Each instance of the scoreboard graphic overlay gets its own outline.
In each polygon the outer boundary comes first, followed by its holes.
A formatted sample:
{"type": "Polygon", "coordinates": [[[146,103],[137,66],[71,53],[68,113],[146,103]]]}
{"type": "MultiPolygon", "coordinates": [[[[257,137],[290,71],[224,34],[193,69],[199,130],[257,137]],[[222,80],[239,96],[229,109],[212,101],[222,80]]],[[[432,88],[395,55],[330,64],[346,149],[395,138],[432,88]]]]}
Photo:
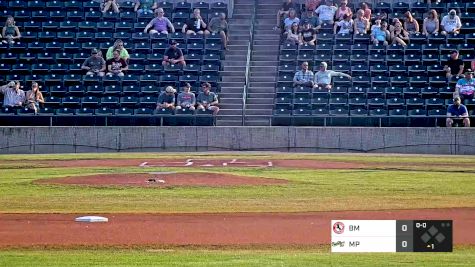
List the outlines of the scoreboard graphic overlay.
{"type": "Polygon", "coordinates": [[[453,246],[453,220],[331,220],[331,251],[334,252],[452,252],[453,246]]]}

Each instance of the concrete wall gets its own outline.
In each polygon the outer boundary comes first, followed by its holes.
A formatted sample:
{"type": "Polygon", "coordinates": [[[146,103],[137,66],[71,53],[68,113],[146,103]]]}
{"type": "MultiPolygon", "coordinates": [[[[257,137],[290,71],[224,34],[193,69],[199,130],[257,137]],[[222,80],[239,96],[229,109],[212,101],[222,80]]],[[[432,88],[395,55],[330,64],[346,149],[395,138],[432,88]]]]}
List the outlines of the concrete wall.
{"type": "Polygon", "coordinates": [[[386,153],[420,153],[443,154],[475,154],[475,128],[393,128],[305,127],[0,127],[0,153],[66,153],[99,152],[179,151],[254,150],[262,151],[267,150],[297,152],[363,152],[386,153]]]}

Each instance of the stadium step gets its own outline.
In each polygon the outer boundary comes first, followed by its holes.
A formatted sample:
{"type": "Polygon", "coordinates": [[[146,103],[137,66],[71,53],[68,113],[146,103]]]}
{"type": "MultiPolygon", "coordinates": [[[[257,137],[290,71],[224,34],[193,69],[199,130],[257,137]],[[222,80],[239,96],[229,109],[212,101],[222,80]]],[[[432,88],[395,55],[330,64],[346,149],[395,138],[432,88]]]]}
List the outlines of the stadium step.
{"type": "Polygon", "coordinates": [[[248,89],[248,93],[274,93],[274,89],[273,88],[265,87],[251,87],[248,89]]]}
{"type": "Polygon", "coordinates": [[[246,109],[271,109],[271,111],[273,107],[273,103],[269,104],[249,104],[249,103],[246,105],[246,109]]]}
{"type": "Polygon", "coordinates": [[[240,72],[244,73],[246,69],[247,68],[243,65],[244,66],[224,66],[224,71],[226,72],[230,71],[228,72],[240,72]]]}
{"type": "Polygon", "coordinates": [[[253,61],[251,62],[251,66],[271,66],[276,67],[278,63],[278,61],[276,60],[268,60],[266,61],[253,61]]]}
{"type": "Polygon", "coordinates": [[[272,113],[272,109],[246,109],[246,115],[269,115],[269,117],[272,113]]]}
{"type": "Polygon", "coordinates": [[[267,76],[261,77],[251,76],[250,78],[250,82],[253,83],[260,83],[265,82],[263,83],[272,82],[272,83],[276,82],[276,77],[274,76],[267,76]]]}

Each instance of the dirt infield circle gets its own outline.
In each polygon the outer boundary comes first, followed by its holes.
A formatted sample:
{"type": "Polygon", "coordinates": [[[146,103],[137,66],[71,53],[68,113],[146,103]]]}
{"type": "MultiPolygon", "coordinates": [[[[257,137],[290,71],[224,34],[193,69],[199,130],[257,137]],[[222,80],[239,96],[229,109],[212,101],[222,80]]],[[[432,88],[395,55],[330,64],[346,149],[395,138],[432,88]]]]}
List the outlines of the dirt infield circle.
{"type": "Polygon", "coordinates": [[[35,181],[38,184],[56,184],[94,186],[127,186],[150,187],[163,187],[186,186],[202,186],[215,187],[232,186],[255,185],[266,185],[287,184],[288,180],[279,179],[252,177],[248,177],[222,173],[194,172],[153,172],[149,173],[131,173],[109,174],[103,174],[84,176],[75,176],[52,179],[43,179],[35,181]]]}

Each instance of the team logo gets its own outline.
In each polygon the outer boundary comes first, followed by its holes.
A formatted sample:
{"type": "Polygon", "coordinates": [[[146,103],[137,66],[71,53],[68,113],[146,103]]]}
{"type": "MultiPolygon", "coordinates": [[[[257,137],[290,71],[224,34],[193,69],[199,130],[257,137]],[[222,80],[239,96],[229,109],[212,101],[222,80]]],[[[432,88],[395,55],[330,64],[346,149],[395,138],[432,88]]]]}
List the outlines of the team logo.
{"type": "Polygon", "coordinates": [[[338,234],[342,234],[344,231],[344,227],[345,227],[343,223],[341,222],[336,222],[335,224],[334,222],[333,229],[334,233],[338,234]]]}

